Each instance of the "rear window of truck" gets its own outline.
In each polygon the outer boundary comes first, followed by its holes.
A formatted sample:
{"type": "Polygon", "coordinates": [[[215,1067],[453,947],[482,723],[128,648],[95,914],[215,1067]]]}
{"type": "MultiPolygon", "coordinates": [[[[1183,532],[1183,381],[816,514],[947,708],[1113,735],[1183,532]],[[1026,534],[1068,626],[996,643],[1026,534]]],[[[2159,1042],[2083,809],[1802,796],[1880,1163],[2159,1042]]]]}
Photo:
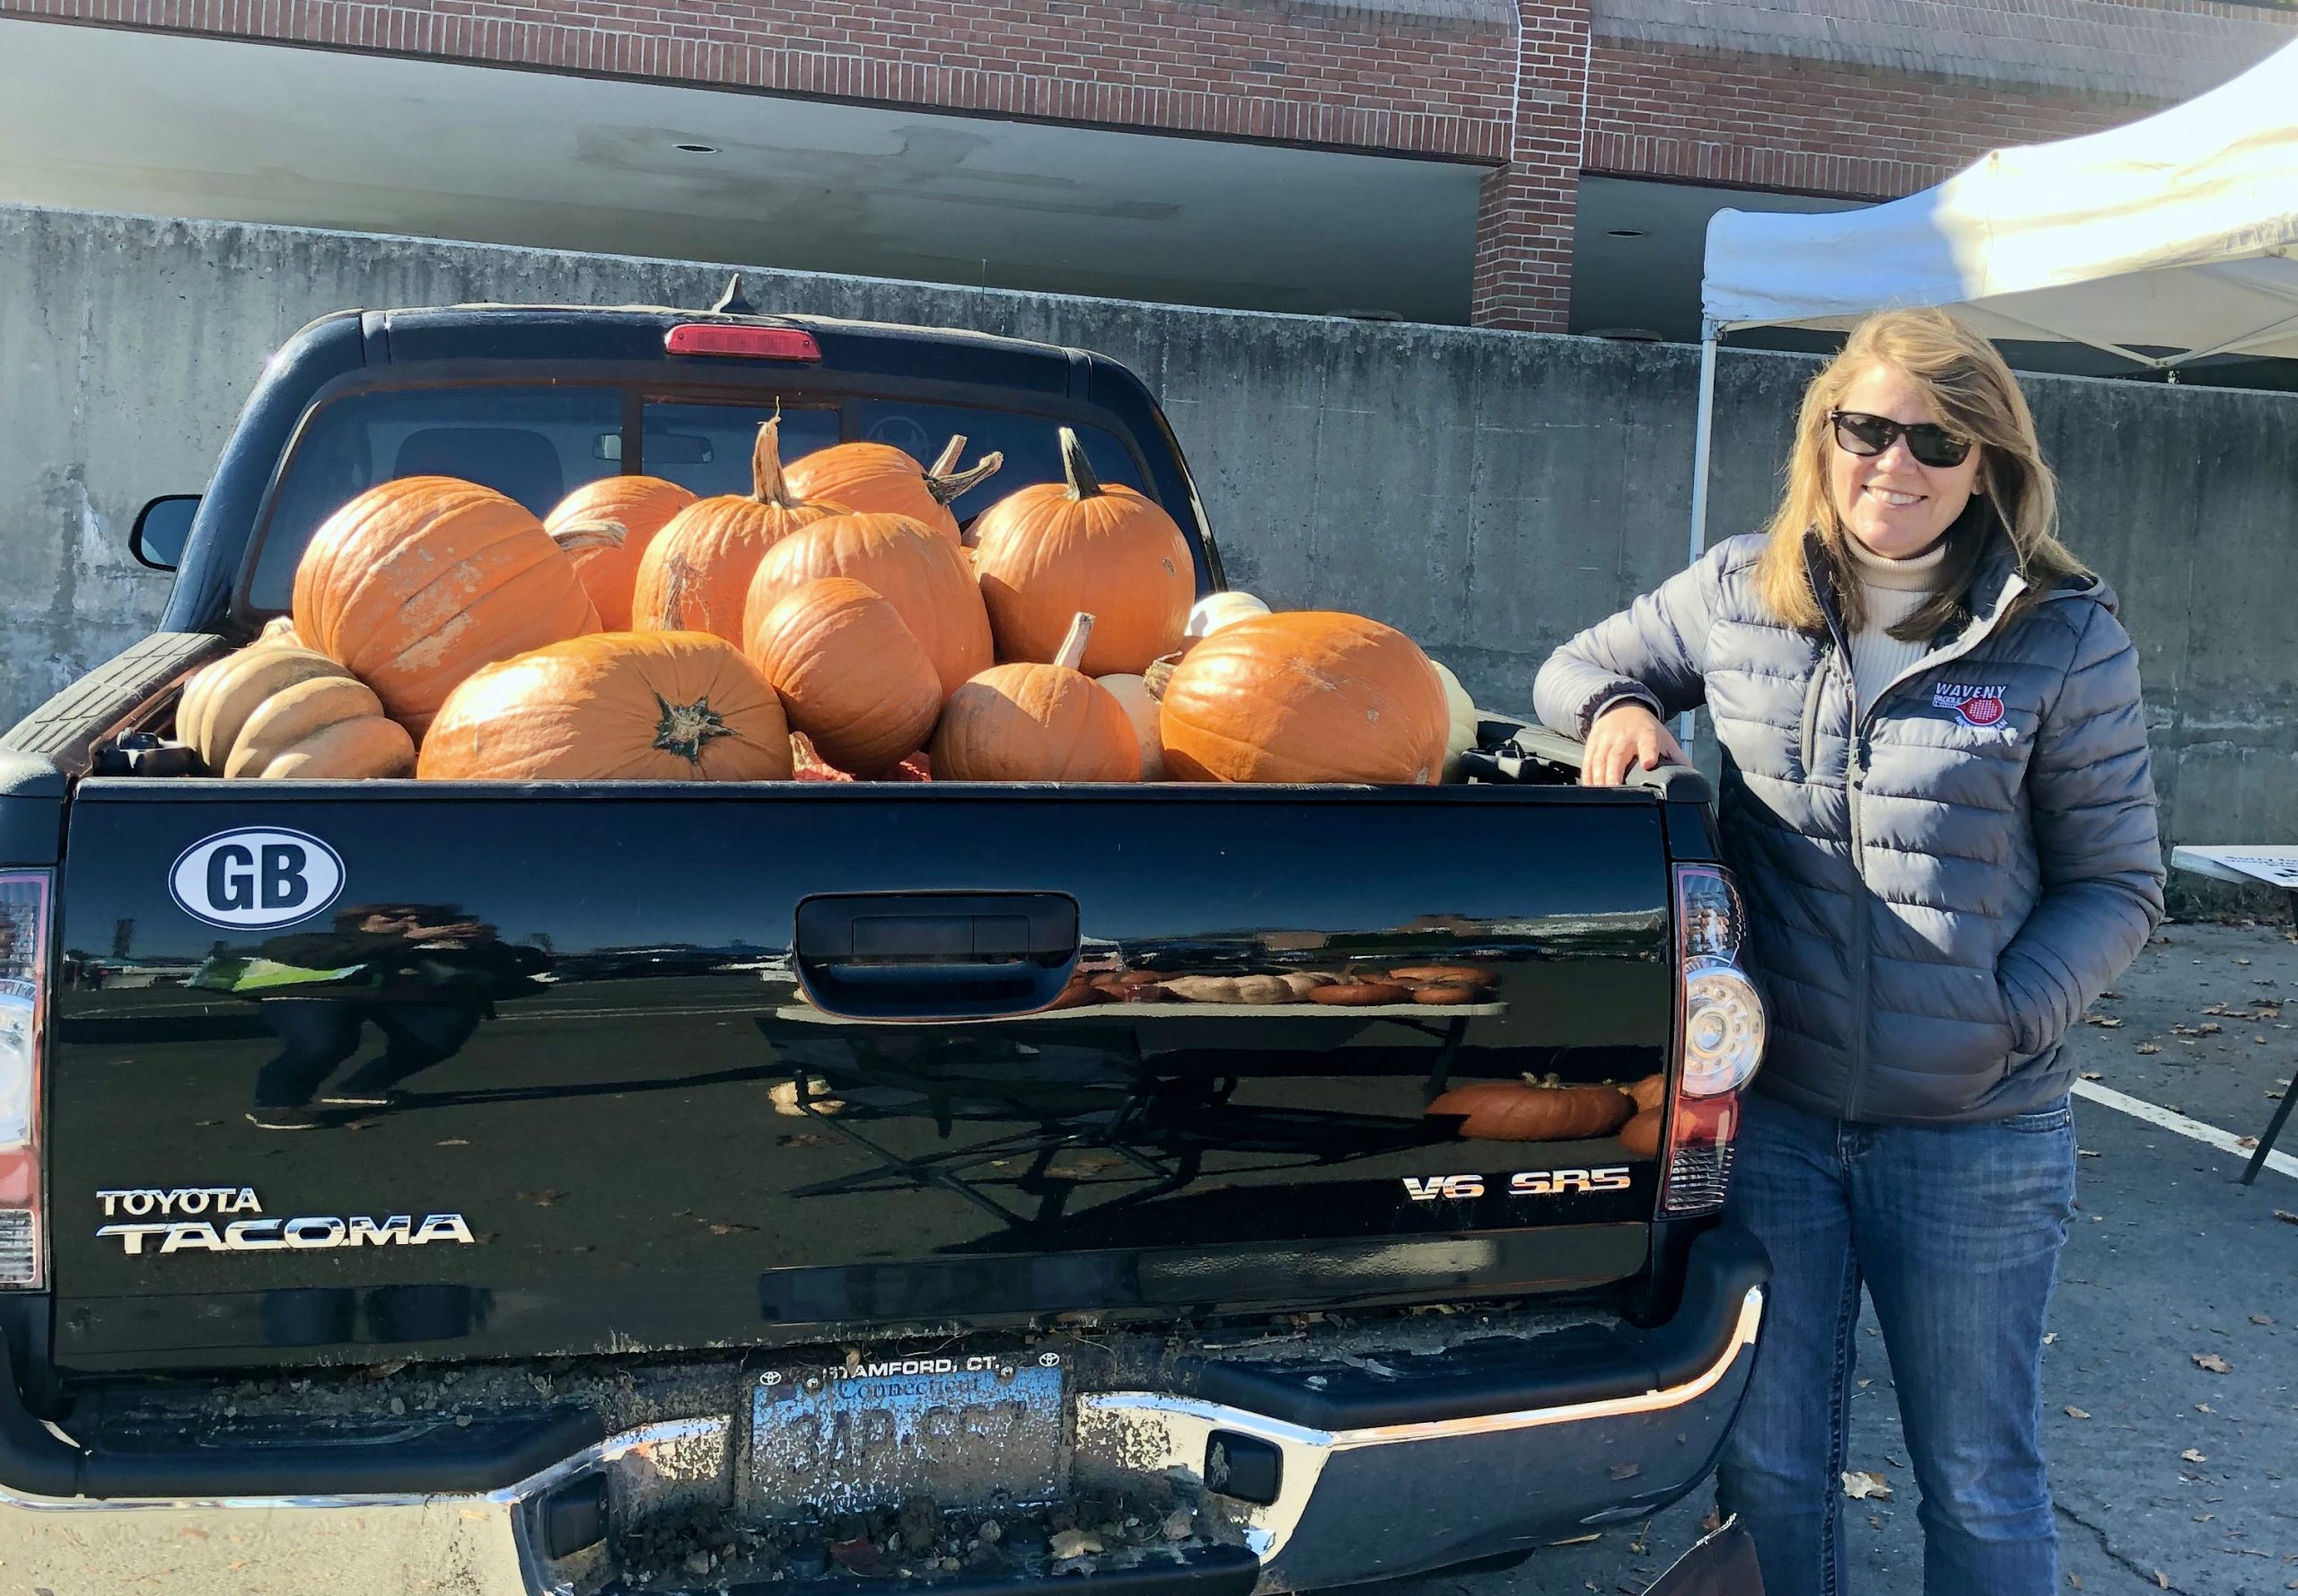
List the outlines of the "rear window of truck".
{"type": "Polygon", "coordinates": [[[1102,429],[1024,412],[889,399],[764,395],[736,400],[635,392],[619,385],[552,385],[399,387],[354,392],[317,406],[300,430],[259,526],[244,609],[256,613],[284,611],[289,605],[296,564],[314,531],[338,507],[378,483],[415,475],[444,475],[483,483],[544,517],[566,494],[591,481],[628,471],[664,478],[705,496],[749,491],[751,446],[758,426],[780,408],[785,463],[839,442],[868,440],[893,444],[927,464],[954,434],[967,436],[966,464],[994,450],[1005,456],[1001,469],[952,504],[961,524],[1019,487],[1061,479],[1057,428],[1070,424],[1101,478],[1156,495],[1147,473],[1125,441],[1102,429]]]}

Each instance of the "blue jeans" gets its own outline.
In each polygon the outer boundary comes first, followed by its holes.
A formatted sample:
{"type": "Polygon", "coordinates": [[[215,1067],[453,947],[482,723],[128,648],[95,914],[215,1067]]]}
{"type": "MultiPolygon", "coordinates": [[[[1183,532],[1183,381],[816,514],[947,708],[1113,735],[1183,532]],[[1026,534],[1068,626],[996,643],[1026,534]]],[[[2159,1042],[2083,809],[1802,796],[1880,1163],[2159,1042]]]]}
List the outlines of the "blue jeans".
{"type": "Polygon", "coordinates": [[[1741,1416],[1721,1455],[1717,1494],[1724,1512],[1738,1513],[1756,1543],[1767,1596],[1837,1596],[1846,1590],[1842,1485],[1862,1282],[1872,1297],[1891,1366],[1921,1503],[1926,1596],[2058,1596],[2057,1538],[2040,1446],[2042,1334],[2073,1199],[2075,1152],[2068,1103],[1988,1123],[1933,1127],[1851,1124],[1757,1096],[1746,1100],[1728,1206],[1767,1246],[1775,1269],[1757,1362],[1741,1416]]]}

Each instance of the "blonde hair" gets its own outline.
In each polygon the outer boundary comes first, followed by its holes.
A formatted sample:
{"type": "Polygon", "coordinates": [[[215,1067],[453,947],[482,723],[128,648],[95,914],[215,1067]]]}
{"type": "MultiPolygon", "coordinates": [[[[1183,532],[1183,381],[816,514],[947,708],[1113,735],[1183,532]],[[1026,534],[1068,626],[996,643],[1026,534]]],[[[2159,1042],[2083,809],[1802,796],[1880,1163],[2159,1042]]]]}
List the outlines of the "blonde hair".
{"type": "Polygon", "coordinates": [[[1850,535],[1829,488],[1829,460],[1835,448],[1830,415],[1855,381],[1878,364],[1904,375],[1924,393],[1940,425],[1979,445],[1979,466],[1972,503],[1948,531],[1948,548],[1934,592],[1890,634],[1905,641],[1926,641],[1968,612],[1968,600],[1995,527],[2003,530],[2029,587],[2013,607],[2013,616],[2039,601],[2060,579],[2091,573],[2057,538],[2057,481],[2041,455],[2032,414],[2013,374],[1992,345],[1942,310],[1925,308],[1875,312],[1856,325],[1841,351],[1812,379],[1802,399],[1782,500],[1770,522],[1756,575],[1758,590],[1769,610],[1783,622],[1805,631],[1823,631],[1827,621],[1805,561],[1805,538],[1816,533],[1820,557],[1847,630],[1865,621],[1861,587],[1849,552],[1850,535]]]}

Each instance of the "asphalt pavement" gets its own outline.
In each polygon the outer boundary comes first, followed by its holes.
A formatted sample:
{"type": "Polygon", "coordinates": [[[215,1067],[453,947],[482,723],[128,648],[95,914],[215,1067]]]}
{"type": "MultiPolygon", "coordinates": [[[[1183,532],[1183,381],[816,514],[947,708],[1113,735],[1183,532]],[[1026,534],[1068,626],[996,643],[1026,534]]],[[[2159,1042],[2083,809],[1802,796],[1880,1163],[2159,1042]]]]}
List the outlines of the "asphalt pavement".
{"type": "MultiPolygon", "coordinates": [[[[2062,1264],[2046,1354],[2046,1440],[2059,1518],[2066,1589],[2116,1596],[2169,1591],[2194,1596],[2259,1596],[2298,1589],[2298,1179],[2269,1169],[2250,1188],[2235,1184],[2247,1154],[2215,1149],[2113,1108],[2078,1099],[2079,1210],[2062,1264]]],[[[2298,998],[2298,949],[2282,925],[2171,924],[2073,1039],[2085,1079],[2245,1138],[2259,1136],[2298,1063],[2298,1002],[2283,1016],[2277,998],[2298,998]]],[[[1921,1591],[1921,1537],[1915,1485],[1881,1343],[1870,1314],[1862,1329],[1848,1468],[1880,1476],[1890,1494],[1845,1501],[1856,1596],[1921,1591]]],[[[1706,1486],[1654,1521],[1544,1549],[1513,1568],[1395,1583],[1382,1596],[1636,1596],[1696,1539],[1714,1497],[1706,1486]]],[[[2298,1118],[2278,1145],[2298,1157],[2298,1118]]]]}

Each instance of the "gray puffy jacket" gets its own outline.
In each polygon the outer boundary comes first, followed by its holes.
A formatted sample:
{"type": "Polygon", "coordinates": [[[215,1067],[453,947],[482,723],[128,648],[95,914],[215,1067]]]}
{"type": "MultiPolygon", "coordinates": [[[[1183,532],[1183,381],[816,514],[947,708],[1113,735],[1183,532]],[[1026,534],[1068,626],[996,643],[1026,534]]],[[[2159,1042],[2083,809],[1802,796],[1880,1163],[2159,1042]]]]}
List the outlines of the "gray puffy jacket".
{"type": "Polygon", "coordinates": [[[1718,809],[1725,854],[1748,902],[1750,964],[1767,996],[1771,1036],[1759,1086],[1798,1107],[1853,1121],[1939,1123],[1989,1119],[2038,1109],[2066,1092],[2074,1069],[2062,1040],[2090,1003],[2129,964],[2161,917],[2163,873],[2135,650],[2103,583],[2071,581],[2013,621],[2003,617],[2025,583],[2001,539],[1970,593],[1971,621],[1946,635],[1881,694],[1858,727],[1844,630],[1830,604],[1829,636],[1809,636],[1771,618],[1752,581],[1763,539],[1749,535],[1720,544],[1693,566],[1558,649],[1539,673],[1534,699],[1542,722],[1583,740],[1596,712],[1625,694],[1669,716],[1706,704],[1724,754],[1718,809]]]}

